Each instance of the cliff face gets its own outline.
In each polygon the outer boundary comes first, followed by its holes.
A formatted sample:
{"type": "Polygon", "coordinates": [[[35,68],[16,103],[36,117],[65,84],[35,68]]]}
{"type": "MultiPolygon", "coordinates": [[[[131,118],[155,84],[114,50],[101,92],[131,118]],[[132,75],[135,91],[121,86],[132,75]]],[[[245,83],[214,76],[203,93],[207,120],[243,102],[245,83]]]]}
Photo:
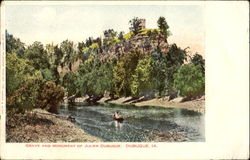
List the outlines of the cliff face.
{"type": "Polygon", "coordinates": [[[134,36],[133,36],[127,40],[122,40],[114,45],[106,46],[102,46],[101,49],[101,53],[98,54],[98,56],[101,61],[105,61],[105,60],[117,58],[122,56],[127,53],[132,52],[138,52],[144,54],[149,54],[158,49],[162,52],[168,52],[169,48],[169,44],[167,42],[165,37],[159,32],[157,32],[157,34],[151,36],[147,34],[140,33],[134,36]]]}
{"type": "MultiPolygon", "coordinates": [[[[58,66],[58,68],[57,69],[60,75],[60,76],[64,76],[67,72],[70,72],[70,70],[68,66],[63,66],[65,67],[58,66]]],[[[77,71],[79,67],[82,62],[82,60],[80,59],[78,59],[73,63],[71,69],[72,67],[72,72],[76,72],[77,71]]]]}
{"type": "MultiPolygon", "coordinates": [[[[167,41],[165,36],[155,29],[143,29],[142,32],[132,36],[128,38],[124,38],[123,40],[119,40],[117,39],[113,43],[107,43],[107,41],[103,40],[104,45],[103,43],[100,47],[100,45],[96,43],[93,44],[89,47],[84,49],[84,54],[82,58],[72,63],[72,70],[73,72],[77,71],[78,68],[81,63],[88,58],[89,55],[93,55],[94,57],[98,59],[102,62],[109,60],[116,59],[123,56],[128,53],[133,52],[138,52],[142,54],[149,54],[157,50],[166,53],[169,51],[169,45],[167,41]]],[[[66,73],[70,71],[68,67],[69,66],[66,66],[62,68],[60,66],[58,69],[59,72],[62,76],[66,73]]],[[[109,42],[113,41],[109,39],[108,39],[109,42]]]]}

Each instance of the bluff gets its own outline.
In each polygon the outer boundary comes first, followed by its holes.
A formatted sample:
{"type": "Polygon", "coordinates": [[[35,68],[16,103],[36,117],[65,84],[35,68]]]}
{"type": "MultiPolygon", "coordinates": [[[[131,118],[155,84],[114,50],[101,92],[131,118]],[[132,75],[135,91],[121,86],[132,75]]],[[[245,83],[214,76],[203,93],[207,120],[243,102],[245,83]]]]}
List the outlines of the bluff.
{"type": "MultiPolygon", "coordinates": [[[[104,39],[102,41],[99,37],[96,41],[92,39],[93,43],[90,45],[82,49],[83,54],[77,59],[72,64],[72,71],[77,71],[78,68],[80,64],[90,56],[93,56],[98,59],[102,62],[107,61],[121,57],[128,53],[133,52],[138,52],[142,54],[149,54],[155,51],[159,51],[165,53],[169,51],[170,46],[167,41],[167,37],[161,33],[159,29],[147,29],[145,26],[145,19],[140,19],[140,23],[139,25],[140,29],[139,33],[135,34],[131,31],[129,33],[125,34],[124,34],[122,38],[118,39],[118,37],[114,37],[110,34],[105,35],[104,39]]],[[[60,66],[58,69],[60,74],[64,74],[70,71],[68,66],[66,66],[62,68],[60,66]]]]}
{"type": "Polygon", "coordinates": [[[154,51],[158,50],[162,52],[168,52],[169,48],[169,46],[167,42],[165,37],[161,33],[156,30],[153,31],[155,31],[154,33],[150,30],[145,29],[136,35],[131,36],[130,38],[126,40],[122,40],[119,42],[113,45],[107,46],[103,46],[101,47],[102,51],[98,56],[102,62],[108,59],[112,59],[120,57],[127,53],[132,52],[137,52],[145,54],[149,54],[153,52],[154,51]]]}

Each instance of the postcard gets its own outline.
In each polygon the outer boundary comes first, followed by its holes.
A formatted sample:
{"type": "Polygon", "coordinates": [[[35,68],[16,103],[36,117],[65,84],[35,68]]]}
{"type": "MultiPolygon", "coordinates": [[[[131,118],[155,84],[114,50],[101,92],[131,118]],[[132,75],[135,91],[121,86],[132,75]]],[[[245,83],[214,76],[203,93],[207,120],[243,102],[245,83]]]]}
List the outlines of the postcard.
{"type": "Polygon", "coordinates": [[[249,38],[248,15],[248,2],[209,2],[121,1],[27,1],[3,1],[1,5],[1,104],[1,159],[212,159],[230,159],[249,158],[249,123],[248,92],[247,88],[249,77],[245,74],[249,67],[248,42],[249,38]]]}

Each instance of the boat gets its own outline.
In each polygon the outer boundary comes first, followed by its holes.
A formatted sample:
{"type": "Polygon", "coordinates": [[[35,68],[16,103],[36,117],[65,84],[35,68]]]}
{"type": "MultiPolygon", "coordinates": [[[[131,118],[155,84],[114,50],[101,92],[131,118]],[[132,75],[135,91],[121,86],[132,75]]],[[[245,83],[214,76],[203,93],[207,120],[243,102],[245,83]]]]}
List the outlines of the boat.
{"type": "Polygon", "coordinates": [[[117,117],[119,118],[113,117],[113,119],[121,123],[125,120],[124,119],[123,117],[117,117]]]}

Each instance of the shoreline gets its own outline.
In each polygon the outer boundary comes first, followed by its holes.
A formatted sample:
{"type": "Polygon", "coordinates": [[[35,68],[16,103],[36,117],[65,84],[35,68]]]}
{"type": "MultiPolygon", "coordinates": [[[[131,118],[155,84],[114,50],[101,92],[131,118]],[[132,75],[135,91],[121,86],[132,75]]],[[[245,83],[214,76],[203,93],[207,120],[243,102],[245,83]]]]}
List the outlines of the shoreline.
{"type": "Polygon", "coordinates": [[[132,98],[130,97],[126,97],[128,98],[123,97],[116,100],[112,100],[107,102],[104,101],[108,99],[106,98],[104,98],[97,102],[104,103],[109,103],[118,104],[122,105],[122,104],[126,105],[132,104],[138,107],[143,106],[156,106],[168,108],[179,108],[186,109],[198,112],[204,114],[205,114],[205,99],[198,99],[189,101],[181,102],[176,102],[176,100],[174,99],[170,101],[164,100],[164,98],[154,98],[149,100],[145,100],[140,102],[137,102],[133,103],[133,101],[128,101],[132,98]],[[127,101],[129,102],[126,102],[127,101]]]}
{"type": "Polygon", "coordinates": [[[17,114],[11,115],[7,118],[6,133],[6,142],[9,143],[49,143],[72,142],[103,142],[100,138],[90,135],[84,132],[84,130],[80,128],[68,120],[61,118],[55,114],[52,114],[44,110],[40,109],[34,109],[30,111],[23,114],[17,114]]]}
{"type": "MultiPolygon", "coordinates": [[[[40,109],[34,109],[23,114],[13,114],[8,116],[6,126],[6,143],[31,143],[29,142],[37,143],[47,143],[70,142],[103,142],[100,138],[87,134],[84,130],[80,128],[70,121],[65,118],[65,117],[50,113],[44,110],[40,109]]],[[[108,98],[105,97],[98,101],[100,103],[106,103],[123,105],[127,105],[131,104],[137,107],[144,106],[156,106],[168,108],[181,108],[190,110],[205,114],[205,99],[198,99],[184,102],[180,102],[176,99],[170,101],[164,100],[164,98],[157,99],[157,98],[142,101],[138,102],[131,100],[131,97],[123,97],[118,99],[105,102],[108,98]]]]}

